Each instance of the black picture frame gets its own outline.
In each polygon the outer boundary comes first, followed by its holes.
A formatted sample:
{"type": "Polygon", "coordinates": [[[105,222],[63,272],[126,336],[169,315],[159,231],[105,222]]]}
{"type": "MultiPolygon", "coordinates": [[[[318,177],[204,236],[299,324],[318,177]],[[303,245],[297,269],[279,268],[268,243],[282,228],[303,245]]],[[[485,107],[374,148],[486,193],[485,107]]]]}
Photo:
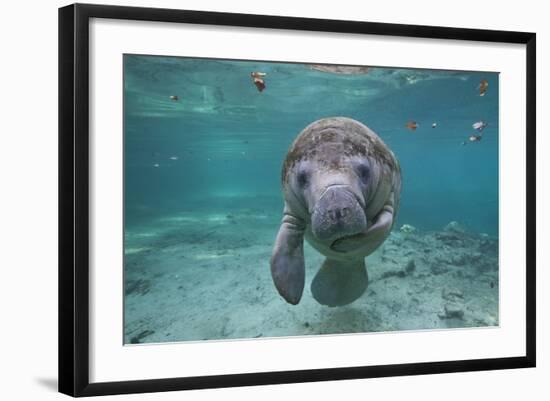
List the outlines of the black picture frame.
{"type": "Polygon", "coordinates": [[[180,10],[79,4],[59,8],[59,391],[72,396],[87,396],[241,386],[410,375],[534,367],[536,362],[535,273],[536,215],[535,209],[536,34],[532,33],[379,23],[180,10]],[[295,30],[476,41],[522,44],[526,46],[526,122],[527,143],[526,278],[526,352],[524,356],[515,357],[388,365],[222,375],[95,383],[89,382],[89,199],[89,75],[89,22],[91,18],[150,21],[295,30]]]}

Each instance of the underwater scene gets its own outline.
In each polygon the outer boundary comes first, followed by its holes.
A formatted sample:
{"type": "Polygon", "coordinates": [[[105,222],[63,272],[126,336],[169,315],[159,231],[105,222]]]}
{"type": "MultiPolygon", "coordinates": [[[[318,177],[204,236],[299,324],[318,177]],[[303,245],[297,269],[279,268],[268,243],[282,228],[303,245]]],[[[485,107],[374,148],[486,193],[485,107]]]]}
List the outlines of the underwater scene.
{"type": "Polygon", "coordinates": [[[499,325],[499,76],[497,72],[452,71],[369,66],[350,66],[135,55],[126,54],[124,60],[124,343],[128,344],[445,329],[494,327],[499,325]]]}

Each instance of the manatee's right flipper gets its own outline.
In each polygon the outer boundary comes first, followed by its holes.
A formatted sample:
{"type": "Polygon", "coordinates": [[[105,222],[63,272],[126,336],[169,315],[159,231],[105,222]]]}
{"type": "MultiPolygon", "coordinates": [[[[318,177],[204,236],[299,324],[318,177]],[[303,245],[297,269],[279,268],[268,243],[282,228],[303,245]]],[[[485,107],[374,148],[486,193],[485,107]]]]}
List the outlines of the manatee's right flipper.
{"type": "Polygon", "coordinates": [[[312,281],[311,288],[312,293],[315,299],[321,304],[329,306],[341,306],[346,305],[354,301],[362,295],[367,288],[368,282],[367,272],[364,259],[358,259],[347,261],[343,261],[327,258],[319,271],[312,281]]]}
{"type": "Polygon", "coordinates": [[[285,209],[285,214],[277,236],[271,259],[271,272],[274,283],[281,296],[288,302],[295,305],[299,303],[303,292],[305,280],[305,270],[303,246],[304,234],[304,225],[301,220],[289,214],[285,209]]]}

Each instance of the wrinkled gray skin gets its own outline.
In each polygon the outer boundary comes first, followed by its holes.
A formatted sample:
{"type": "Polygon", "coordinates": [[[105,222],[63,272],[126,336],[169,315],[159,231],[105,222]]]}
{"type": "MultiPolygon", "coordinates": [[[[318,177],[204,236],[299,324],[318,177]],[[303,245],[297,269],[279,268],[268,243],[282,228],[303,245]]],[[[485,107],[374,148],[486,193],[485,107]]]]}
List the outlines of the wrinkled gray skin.
{"type": "Polygon", "coordinates": [[[389,234],[394,224],[399,204],[401,185],[401,174],[399,164],[393,153],[372,130],[357,121],[342,117],[320,119],[304,129],[291,146],[283,165],[282,183],[285,202],[283,219],[275,243],[271,260],[271,271],[276,288],[284,299],[291,304],[298,304],[303,293],[305,278],[303,243],[304,238],[327,259],[311,283],[312,294],[319,303],[331,306],[339,306],[351,303],[363,294],[367,287],[368,281],[364,258],[380,246],[389,234]]]}

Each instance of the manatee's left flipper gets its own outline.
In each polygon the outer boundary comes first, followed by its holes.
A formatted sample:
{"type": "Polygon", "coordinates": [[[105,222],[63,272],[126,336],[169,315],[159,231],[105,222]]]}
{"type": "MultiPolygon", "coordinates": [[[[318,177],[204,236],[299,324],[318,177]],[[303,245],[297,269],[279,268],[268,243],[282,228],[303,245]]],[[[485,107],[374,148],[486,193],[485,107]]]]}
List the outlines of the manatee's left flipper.
{"type": "Polygon", "coordinates": [[[305,268],[303,246],[305,224],[299,219],[288,213],[285,207],[285,214],[277,236],[271,259],[271,272],[274,283],[281,296],[288,302],[295,305],[299,303],[302,295],[305,282],[305,268]]]}
{"type": "Polygon", "coordinates": [[[354,301],[364,293],[368,285],[368,278],[364,260],[363,258],[354,260],[344,261],[327,258],[319,271],[312,281],[311,288],[312,293],[315,299],[321,304],[329,306],[341,306],[346,305],[354,301]]]}
{"type": "Polygon", "coordinates": [[[394,208],[388,204],[383,207],[382,211],[378,214],[372,226],[368,228],[365,234],[366,238],[369,242],[382,242],[390,232],[393,225],[394,219],[394,208]]]}
{"type": "Polygon", "coordinates": [[[394,217],[396,213],[396,208],[398,208],[399,199],[396,199],[395,192],[392,191],[382,209],[377,216],[372,226],[368,228],[366,234],[369,240],[373,240],[375,241],[381,237],[383,241],[390,232],[395,222],[394,217]]]}

